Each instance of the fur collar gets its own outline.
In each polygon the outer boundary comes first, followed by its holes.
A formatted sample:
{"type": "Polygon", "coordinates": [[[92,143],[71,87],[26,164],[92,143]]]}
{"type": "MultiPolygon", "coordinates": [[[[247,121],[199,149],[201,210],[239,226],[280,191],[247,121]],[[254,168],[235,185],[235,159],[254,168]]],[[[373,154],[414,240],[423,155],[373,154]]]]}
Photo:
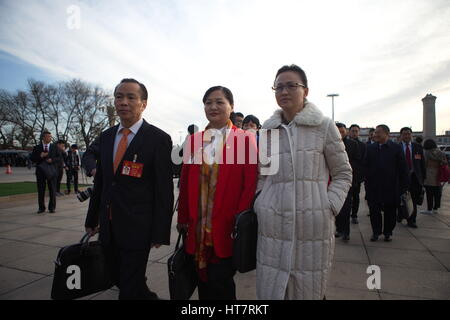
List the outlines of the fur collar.
{"type": "MultiPolygon", "coordinates": [[[[323,115],[321,111],[312,103],[307,100],[306,99],[304,107],[299,113],[297,113],[293,121],[298,126],[304,125],[307,126],[316,126],[320,125],[323,121],[323,115]]],[[[264,122],[263,127],[265,129],[274,129],[279,127],[282,123],[282,109],[277,109],[274,113],[271,118],[270,118],[264,122]]]]}

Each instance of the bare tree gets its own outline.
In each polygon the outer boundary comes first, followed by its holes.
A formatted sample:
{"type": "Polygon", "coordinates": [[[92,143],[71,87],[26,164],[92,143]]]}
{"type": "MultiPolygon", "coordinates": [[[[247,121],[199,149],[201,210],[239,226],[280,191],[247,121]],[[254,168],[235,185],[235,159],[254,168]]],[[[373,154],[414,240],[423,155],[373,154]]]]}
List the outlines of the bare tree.
{"type": "Polygon", "coordinates": [[[74,107],[73,127],[73,135],[78,143],[87,146],[108,126],[107,106],[111,104],[111,97],[102,89],[98,87],[94,87],[80,80],[73,80],[66,84],[66,96],[70,105],[74,107]]]}
{"type": "Polygon", "coordinates": [[[13,93],[0,89],[0,143],[2,148],[13,147],[15,143],[25,148],[33,144],[37,144],[43,131],[48,129],[53,133],[55,138],[75,142],[81,146],[88,145],[107,127],[115,122],[115,115],[111,112],[112,98],[103,89],[77,79],[66,82],[61,82],[54,85],[48,85],[41,81],[29,79],[27,90],[13,93]]]}

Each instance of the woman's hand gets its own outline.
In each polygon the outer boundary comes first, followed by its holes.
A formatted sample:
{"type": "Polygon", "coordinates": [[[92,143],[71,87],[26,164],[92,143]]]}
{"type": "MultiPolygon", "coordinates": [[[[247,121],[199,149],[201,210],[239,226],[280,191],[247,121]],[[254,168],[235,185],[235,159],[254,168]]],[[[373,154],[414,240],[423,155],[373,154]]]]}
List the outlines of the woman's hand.
{"type": "Polygon", "coordinates": [[[188,228],[188,224],[182,224],[178,223],[176,227],[179,233],[183,232],[187,232],[188,228]]]}
{"type": "Polygon", "coordinates": [[[99,226],[98,226],[94,228],[86,227],[85,229],[86,233],[89,233],[91,237],[95,235],[95,234],[99,232],[99,226]]]}

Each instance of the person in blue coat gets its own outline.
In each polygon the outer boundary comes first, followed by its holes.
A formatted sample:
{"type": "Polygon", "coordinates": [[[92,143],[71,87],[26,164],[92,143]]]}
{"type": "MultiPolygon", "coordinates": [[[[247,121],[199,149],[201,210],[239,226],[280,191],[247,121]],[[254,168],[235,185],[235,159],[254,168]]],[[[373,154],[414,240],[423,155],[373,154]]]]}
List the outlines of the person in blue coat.
{"type": "Polygon", "coordinates": [[[389,127],[385,125],[380,125],[376,127],[374,137],[375,143],[367,146],[364,162],[364,166],[366,171],[366,191],[373,234],[370,240],[377,241],[379,236],[384,233],[384,241],[391,241],[392,232],[396,224],[396,209],[400,202],[401,197],[405,194],[408,189],[408,176],[406,160],[401,146],[389,140],[389,127]],[[384,221],[381,213],[384,212],[384,221]]]}

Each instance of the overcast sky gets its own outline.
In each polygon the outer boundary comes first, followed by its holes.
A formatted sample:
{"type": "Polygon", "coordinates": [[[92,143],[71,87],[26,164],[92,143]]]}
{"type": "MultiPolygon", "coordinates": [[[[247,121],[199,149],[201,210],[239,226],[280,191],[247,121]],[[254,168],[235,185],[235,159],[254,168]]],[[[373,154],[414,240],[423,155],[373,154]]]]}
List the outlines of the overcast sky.
{"type": "Polygon", "coordinates": [[[335,119],[348,124],[357,123],[363,127],[386,123],[393,132],[410,125],[414,131],[422,131],[422,98],[428,93],[435,95],[438,134],[450,129],[450,0],[397,0],[393,1],[345,0],[273,1],[251,0],[70,1],[21,0],[15,1],[0,0],[0,88],[17,89],[25,86],[28,77],[51,82],[75,77],[111,89],[124,77],[132,77],[144,83],[149,91],[149,105],[144,114],[145,119],[171,134],[175,144],[180,142],[180,130],[184,137],[188,124],[196,122],[202,129],[206,124],[202,101],[203,94],[211,86],[222,85],[231,89],[235,97],[235,111],[255,115],[263,122],[278,108],[271,88],[277,68],[285,64],[296,63],[306,71],[310,89],[309,100],[316,104],[326,115],[331,117],[331,100],[325,96],[332,92],[340,95],[335,101],[335,119]],[[80,8],[80,24],[77,30],[74,11],[67,10],[72,6],[80,8]]]}

